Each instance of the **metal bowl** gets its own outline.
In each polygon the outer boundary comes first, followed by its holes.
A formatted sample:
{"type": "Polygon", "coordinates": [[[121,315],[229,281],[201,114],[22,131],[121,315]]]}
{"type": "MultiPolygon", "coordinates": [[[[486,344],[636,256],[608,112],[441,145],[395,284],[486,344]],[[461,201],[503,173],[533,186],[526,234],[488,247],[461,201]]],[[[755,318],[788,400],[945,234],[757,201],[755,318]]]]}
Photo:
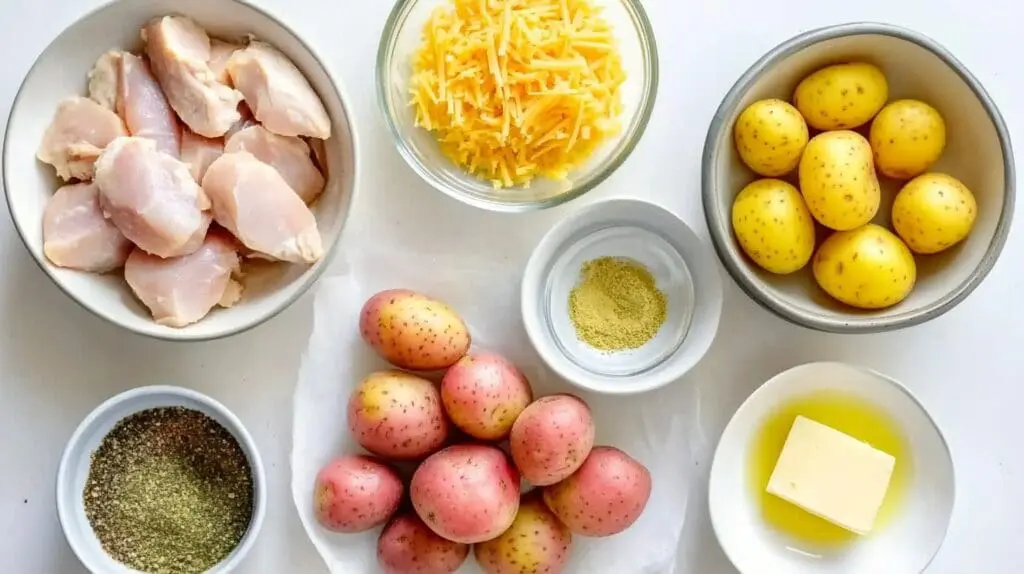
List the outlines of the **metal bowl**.
{"type": "MultiPolygon", "coordinates": [[[[935,319],[959,304],[980,284],[995,264],[1006,241],[1014,211],[1015,171],[1009,132],[995,103],[979,82],[954,56],[932,39],[908,29],[877,23],[852,23],[818,29],[797,36],[777,46],[746,71],[727,94],[711,122],[703,152],[702,193],[705,214],[716,251],[731,276],[748,295],[765,308],[790,322],[821,331],[841,333],[870,333],[900,329],[935,319]],[[976,196],[980,210],[972,234],[957,246],[937,255],[917,257],[918,281],[908,298],[893,307],[876,311],[862,311],[837,303],[816,286],[809,267],[793,275],[779,276],[763,271],[744,256],[731,231],[731,206],[735,195],[756,176],[741,163],[733,143],[733,125],[740,112],[752,102],[769,97],[789,100],[799,80],[822,66],[853,60],[875,62],[888,75],[891,99],[911,96],[935,106],[945,118],[949,137],[943,156],[931,170],[948,173],[964,182],[976,196]]],[[[887,226],[891,202],[899,183],[882,179],[882,207],[874,222],[887,226]]]]}

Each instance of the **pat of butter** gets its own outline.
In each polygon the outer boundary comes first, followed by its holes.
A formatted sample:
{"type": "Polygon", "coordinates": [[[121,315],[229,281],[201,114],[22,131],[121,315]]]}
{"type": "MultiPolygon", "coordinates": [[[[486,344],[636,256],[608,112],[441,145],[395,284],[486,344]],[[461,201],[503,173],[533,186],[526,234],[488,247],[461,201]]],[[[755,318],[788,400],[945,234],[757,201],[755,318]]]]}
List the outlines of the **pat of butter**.
{"type": "Polygon", "coordinates": [[[791,503],[810,513],[857,534],[864,535],[871,531],[889,486],[896,458],[837,430],[802,416],[796,417],[767,486],[767,492],[791,503]]]}

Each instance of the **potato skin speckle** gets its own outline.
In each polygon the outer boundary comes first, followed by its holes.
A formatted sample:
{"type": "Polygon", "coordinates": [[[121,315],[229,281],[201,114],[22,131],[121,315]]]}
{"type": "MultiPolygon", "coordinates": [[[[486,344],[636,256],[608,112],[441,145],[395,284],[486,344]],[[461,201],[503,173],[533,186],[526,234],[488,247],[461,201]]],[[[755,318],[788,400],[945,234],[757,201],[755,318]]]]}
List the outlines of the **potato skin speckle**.
{"type": "Polygon", "coordinates": [[[755,102],[742,111],[736,121],[734,128],[734,142],[741,159],[753,171],[765,177],[777,177],[787,174],[796,168],[809,137],[807,125],[797,109],[787,102],[779,99],[766,99],[755,102]]]}
{"type": "Polygon", "coordinates": [[[899,237],[883,227],[872,223],[853,230],[835,232],[824,241],[814,257],[812,267],[815,280],[823,290],[836,300],[854,307],[864,309],[880,309],[892,306],[904,300],[915,286],[917,274],[915,261],[911,252],[899,237]]]}
{"type": "Polygon", "coordinates": [[[760,179],[744,187],[734,200],[731,217],[733,229],[741,248],[751,260],[764,269],[775,274],[789,274],[803,268],[811,258],[815,245],[815,234],[814,221],[799,191],[792,185],[779,179],[760,179]]]}

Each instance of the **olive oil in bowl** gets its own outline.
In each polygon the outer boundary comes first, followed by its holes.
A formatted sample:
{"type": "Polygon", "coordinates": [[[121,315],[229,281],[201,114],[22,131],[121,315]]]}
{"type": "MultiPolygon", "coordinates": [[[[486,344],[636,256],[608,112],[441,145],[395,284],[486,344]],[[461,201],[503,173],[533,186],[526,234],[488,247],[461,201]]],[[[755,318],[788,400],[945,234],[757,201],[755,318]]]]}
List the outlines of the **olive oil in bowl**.
{"type": "Polygon", "coordinates": [[[815,554],[821,551],[841,547],[857,539],[858,535],[833,524],[767,492],[767,486],[794,421],[799,414],[864,442],[875,448],[891,455],[896,459],[889,487],[875,523],[874,532],[885,527],[898,512],[912,479],[913,463],[908,443],[897,422],[881,408],[863,399],[841,392],[821,391],[797,397],[781,405],[764,419],[755,435],[748,464],[750,486],[760,507],[763,518],[768,525],[792,539],[792,546],[798,550],[815,554]]]}

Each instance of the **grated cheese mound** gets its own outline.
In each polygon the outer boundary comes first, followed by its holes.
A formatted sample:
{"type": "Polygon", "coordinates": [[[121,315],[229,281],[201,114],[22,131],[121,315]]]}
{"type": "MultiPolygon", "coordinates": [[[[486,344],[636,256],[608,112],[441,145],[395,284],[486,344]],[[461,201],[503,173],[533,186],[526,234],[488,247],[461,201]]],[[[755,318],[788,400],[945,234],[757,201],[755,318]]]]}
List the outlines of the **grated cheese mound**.
{"type": "Polygon", "coordinates": [[[529,185],[536,176],[567,181],[569,172],[583,163],[601,143],[620,130],[621,99],[619,90],[626,77],[611,26],[602,17],[601,8],[586,0],[453,0],[433,11],[424,29],[422,45],[414,57],[410,87],[417,125],[433,132],[446,156],[471,174],[490,181],[496,189],[529,185]]]}

